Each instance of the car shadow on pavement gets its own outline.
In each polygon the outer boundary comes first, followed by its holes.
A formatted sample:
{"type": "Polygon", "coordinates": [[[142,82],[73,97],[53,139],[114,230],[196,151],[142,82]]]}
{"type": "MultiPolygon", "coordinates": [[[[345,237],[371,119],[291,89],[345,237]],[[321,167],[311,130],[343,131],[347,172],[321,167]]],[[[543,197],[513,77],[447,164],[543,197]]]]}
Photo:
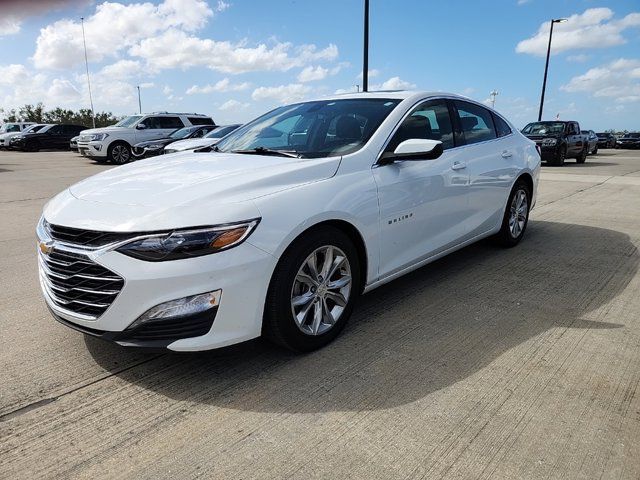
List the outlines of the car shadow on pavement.
{"type": "Polygon", "coordinates": [[[575,162],[568,161],[564,163],[563,167],[578,167],[582,168],[585,167],[608,166],[612,166],[619,165],[618,163],[612,162],[605,162],[591,161],[589,158],[585,163],[581,164],[579,164],[575,162]]]}
{"type": "Polygon", "coordinates": [[[514,249],[499,249],[487,240],[468,247],[363,296],[351,320],[339,338],[324,349],[306,355],[295,355],[259,340],[216,351],[193,354],[149,355],[147,362],[121,372],[112,366],[115,358],[121,366],[133,352],[87,336],[86,344],[96,362],[122,379],[175,400],[208,404],[246,411],[299,412],[347,411],[382,409],[407,404],[466,379],[481,371],[506,352],[518,347],[534,349],[533,344],[549,347],[570,329],[612,329],[625,327],[610,320],[598,321],[607,304],[622,292],[638,270],[640,255],[626,234],[602,228],[532,220],[524,241],[514,249]]]}

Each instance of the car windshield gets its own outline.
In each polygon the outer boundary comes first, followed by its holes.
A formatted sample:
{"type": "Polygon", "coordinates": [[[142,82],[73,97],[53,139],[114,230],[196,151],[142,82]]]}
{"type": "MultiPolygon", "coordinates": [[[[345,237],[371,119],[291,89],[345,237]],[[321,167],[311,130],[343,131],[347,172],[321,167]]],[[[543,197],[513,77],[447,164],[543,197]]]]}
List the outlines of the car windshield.
{"type": "Polygon", "coordinates": [[[169,135],[170,138],[175,139],[182,139],[188,136],[199,128],[199,127],[195,126],[192,126],[188,127],[184,127],[177,130],[176,130],[169,135]]]}
{"type": "Polygon", "coordinates": [[[130,128],[142,118],[142,116],[128,116],[130,117],[126,117],[118,122],[113,126],[120,127],[130,128]]]}
{"type": "Polygon", "coordinates": [[[55,125],[53,124],[48,124],[50,125],[45,125],[40,129],[38,133],[44,133],[49,130],[55,125]]]}
{"type": "Polygon", "coordinates": [[[43,125],[31,125],[23,130],[23,133],[34,133],[40,130],[45,126],[43,125]]]}
{"type": "Polygon", "coordinates": [[[4,124],[0,129],[0,133],[20,132],[20,126],[17,124],[4,124]]]}
{"type": "Polygon", "coordinates": [[[314,101],[290,105],[278,108],[231,133],[217,144],[217,151],[240,153],[259,153],[272,154],[280,151],[283,155],[293,153],[302,158],[318,158],[348,154],[359,150],[369,139],[384,120],[401,100],[395,99],[383,99],[360,98],[354,99],[314,101]]]}
{"type": "Polygon", "coordinates": [[[204,138],[221,138],[225,136],[231,132],[237,129],[241,125],[234,125],[230,126],[227,126],[219,127],[210,132],[206,135],[205,134],[204,138]]]}
{"type": "Polygon", "coordinates": [[[523,133],[528,134],[538,134],[542,135],[552,133],[563,133],[565,124],[561,122],[535,122],[527,125],[522,131],[523,133]]]}

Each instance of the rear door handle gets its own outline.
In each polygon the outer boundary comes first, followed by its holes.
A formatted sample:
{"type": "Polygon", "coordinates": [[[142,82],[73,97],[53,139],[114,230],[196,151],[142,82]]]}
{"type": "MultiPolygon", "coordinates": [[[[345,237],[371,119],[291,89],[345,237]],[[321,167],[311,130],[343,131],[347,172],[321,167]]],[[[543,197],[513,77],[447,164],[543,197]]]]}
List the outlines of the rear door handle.
{"type": "Polygon", "coordinates": [[[460,170],[466,168],[466,164],[467,163],[455,161],[457,162],[454,162],[452,166],[451,165],[452,170],[460,170]]]}
{"type": "Polygon", "coordinates": [[[511,151],[505,150],[500,155],[504,158],[509,158],[513,155],[511,151]]]}

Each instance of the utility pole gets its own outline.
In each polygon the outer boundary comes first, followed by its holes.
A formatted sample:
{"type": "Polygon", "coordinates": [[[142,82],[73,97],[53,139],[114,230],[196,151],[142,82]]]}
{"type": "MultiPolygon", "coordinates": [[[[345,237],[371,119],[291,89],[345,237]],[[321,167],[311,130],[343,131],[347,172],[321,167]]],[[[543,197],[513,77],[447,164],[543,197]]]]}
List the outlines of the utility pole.
{"type": "Polygon", "coordinates": [[[494,89],[490,94],[492,106],[492,108],[495,108],[495,103],[496,97],[499,93],[498,91],[494,89]]]}
{"type": "Polygon", "coordinates": [[[86,72],[90,102],[93,128],[95,128],[95,114],[93,105],[91,88],[89,70],[88,65],[88,61],[86,43],[85,33],[84,26],[84,17],[81,17],[81,24],[83,40],[86,72]]]}
{"type": "Polygon", "coordinates": [[[540,104],[539,109],[538,121],[542,120],[543,107],[546,87],[547,78],[551,47],[552,37],[554,25],[556,23],[562,23],[568,21],[564,17],[559,19],[552,19],[550,25],[550,31],[548,45],[545,67],[543,82],[540,104]]]}
{"type": "Polygon", "coordinates": [[[138,95],[139,109],[139,113],[142,114],[141,101],[140,85],[136,86],[138,95]]]}
{"type": "Polygon", "coordinates": [[[364,0],[364,40],[363,63],[363,87],[362,91],[367,93],[368,89],[368,68],[369,34],[369,0],[364,0]]]}

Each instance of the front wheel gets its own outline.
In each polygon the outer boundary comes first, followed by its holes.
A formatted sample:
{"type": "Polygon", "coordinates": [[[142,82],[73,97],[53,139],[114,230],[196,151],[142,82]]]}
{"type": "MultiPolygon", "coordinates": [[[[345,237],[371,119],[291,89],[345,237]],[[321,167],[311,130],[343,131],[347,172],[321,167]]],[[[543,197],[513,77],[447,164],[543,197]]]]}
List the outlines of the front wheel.
{"type": "Polygon", "coordinates": [[[514,186],[510,194],[506,208],[503,217],[503,221],[500,230],[496,236],[496,238],[501,245],[508,248],[515,246],[520,242],[525,232],[528,223],[532,194],[527,183],[520,179],[514,186]]]}
{"type": "Polygon", "coordinates": [[[132,155],[129,145],[123,142],[118,142],[109,146],[107,153],[107,156],[111,162],[115,164],[120,165],[128,163],[131,159],[132,155]]]}
{"type": "Polygon", "coordinates": [[[592,154],[594,155],[598,153],[598,148],[597,146],[593,148],[592,154]]]}
{"type": "Polygon", "coordinates": [[[294,242],[285,252],[278,263],[270,284],[265,305],[263,332],[264,336],[276,343],[289,349],[300,352],[312,351],[328,344],[338,335],[349,319],[355,302],[360,292],[360,267],[359,258],[354,244],[346,234],[337,228],[327,226],[316,230],[312,230],[294,242]]]}
{"type": "Polygon", "coordinates": [[[566,147],[562,146],[558,151],[552,163],[550,163],[551,165],[558,166],[563,166],[565,162],[566,156],[566,147]]]}

